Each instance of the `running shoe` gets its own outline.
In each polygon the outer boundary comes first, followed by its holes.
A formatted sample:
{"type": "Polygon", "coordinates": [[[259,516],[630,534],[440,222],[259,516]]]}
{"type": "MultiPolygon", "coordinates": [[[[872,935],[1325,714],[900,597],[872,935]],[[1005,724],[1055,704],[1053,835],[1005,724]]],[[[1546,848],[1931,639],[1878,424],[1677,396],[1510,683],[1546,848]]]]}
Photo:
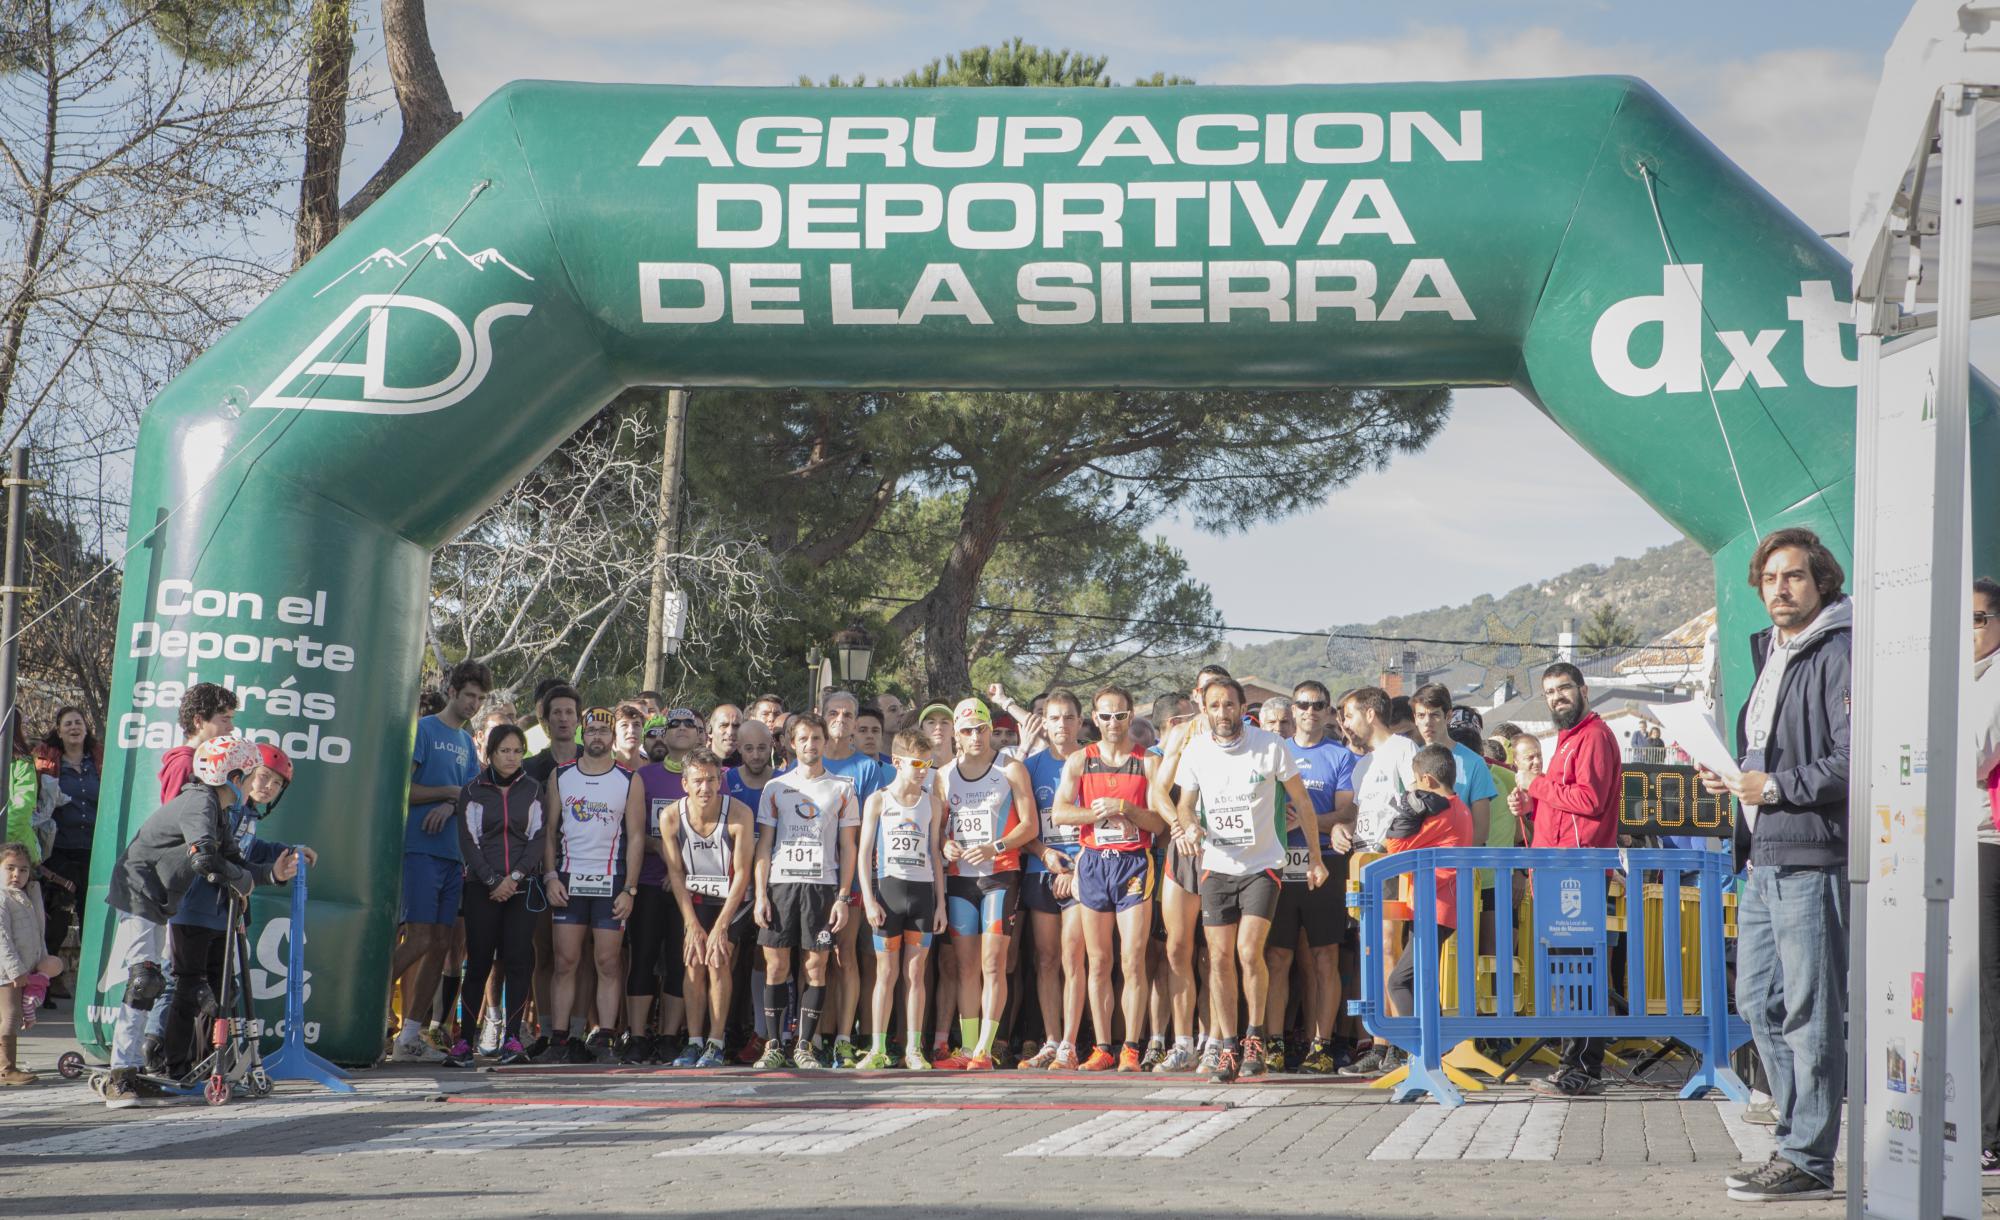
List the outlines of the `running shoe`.
{"type": "Polygon", "coordinates": [[[755,1067],[765,1070],[773,1070],[784,1069],[790,1065],[790,1059],[781,1043],[774,1041],[770,1041],[765,1044],[761,1055],[754,1063],[755,1067]]]}
{"type": "Polygon", "coordinates": [[[470,1068],[475,1066],[474,1050],[470,1043],[461,1037],[448,1051],[442,1065],[453,1068],[470,1068]]]}
{"type": "Polygon", "coordinates": [[[966,1052],[959,1050],[935,1059],[934,1066],[940,1070],[947,1070],[960,1071],[966,1070],[970,1057],[966,1052]]]}
{"type": "Polygon", "coordinates": [[[1337,1068],[1330,1050],[1324,1043],[1314,1042],[1300,1066],[1301,1073],[1313,1075],[1331,1075],[1337,1068]]]}
{"type": "Polygon", "coordinates": [[[763,1037],[753,1034],[738,1052],[737,1061],[744,1066],[759,1065],[766,1051],[767,1043],[763,1037]]]}
{"type": "Polygon", "coordinates": [[[498,1055],[498,1063],[503,1066],[513,1066],[531,1062],[531,1057],[518,1038],[508,1038],[503,1042],[498,1055]]]}
{"type": "Polygon", "coordinates": [[[1196,1059],[1190,1048],[1176,1044],[1167,1050],[1160,1062],[1152,1069],[1155,1074],[1178,1074],[1190,1072],[1196,1067],[1196,1059]]]}
{"type": "Polygon", "coordinates": [[[1067,1071],[1071,1072],[1079,1070],[1079,1062],[1074,1046],[1059,1048],[1054,1063],[1050,1066],[1050,1071],[1067,1071]]]}
{"type": "Polygon", "coordinates": [[[891,1069],[895,1066],[894,1061],[886,1051],[871,1051],[866,1057],[861,1059],[854,1065],[856,1070],[865,1071],[875,1071],[891,1069]]]}
{"type": "Polygon", "coordinates": [[[586,1040],[572,1036],[564,1042],[559,1062],[572,1065],[594,1064],[597,1060],[586,1040]]]}
{"type": "Polygon", "coordinates": [[[928,1071],[933,1070],[934,1066],[926,1056],[920,1047],[911,1047],[906,1050],[903,1061],[903,1065],[906,1070],[917,1071],[928,1071]]]}
{"type": "Polygon", "coordinates": [[[673,1059],[670,1066],[677,1068],[693,1068],[699,1066],[703,1056],[704,1044],[698,1041],[690,1040],[677,1057],[673,1059]]]}
{"type": "Polygon", "coordinates": [[[399,1037],[393,1045],[391,1060],[398,1063],[417,1063],[438,1064],[443,1062],[446,1057],[446,1051],[437,1049],[421,1036],[413,1038],[399,1037]]]}
{"type": "Polygon", "coordinates": [[[489,1056],[497,1055],[505,1036],[505,1025],[503,1015],[497,1012],[488,1012],[482,1021],[477,1047],[478,1053],[489,1056]]]}
{"type": "Polygon", "coordinates": [[[604,1063],[616,1061],[615,1048],[612,1034],[600,1028],[591,1033],[585,1044],[590,1056],[589,1061],[604,1063]]]}
{"type": "Polygon", "coordinates": [[[717,1044],[709,1044],[703,1051],[695,1066],[704,1069],[720,1068],[726,1066],[726,1057],[721,1046],[717,1044]]]}
{"type": "Polygon", "coordinates": [[[1003,1039],[996,1046],[992,1055],[997,1068],[1001,1070],[1010,1070],[1015,1066],[1017,1059],[1012,1045],[1003,1039]]]}
{"type": "Polygon", "coordinates": [[[443,1055],[448,1054],[454,1040],[439,1023],[432,1022],[424,1028],[421,1035],[424,1041],[443,1055]]]}
{"type": "Polygon", "coordinates": [[[1042,1045],[1031,1058],[1020,1061],[1017,1065],[1018,1070],[1029,1071],[1049,1070],[1055,1064],[1060,1047],[1056,1042],[1049,1042],[1042,1045]]]}
{"type": "Polygon", "coordinates": [[[1209,1076],[1210,1083],[1219,1084],[1229,1084],[1235,1082],[1238,1077],[1239,1064],[1237,1053],[1223,1048],[1218,1052],[1215,1065],[1209,1076]]]}
{"type": "Polygon", "coordinates": [[[1143,1070],[1141,1055],[1139,1049],[1128,1044],[1119,1051],[1116,1071],[1122,1073],[1136,1073],[1143,1070]]]}
{"type": "Polygon", "coordinates": [[[1267,1045],[1260,1036],[1247,1036],[1242,1039],[1240,1066],[1237,1074],[1244,1078],[1260,1078],[1268,1072],[1267,1045]]]}
{"type": "Polygon", "coordinates": [[[1117,1059],[1111,1052],[1102,1047],[1096,1047],[1082,1063],[1078,1070],[1086,1072],[1100,1072],[1113,1070],[1117,1063],[1117,1059]]]}
{"type": "Polygon", "coordinates": [[[1287,1050],[1285,1038],[1276,1037],[1265,1041],[1265,1052],[1262,1058],[1264,1069],[1271,1073],[1282,1073],[1286,1071],[1287,1050]]]}
{"type": "Polygon", "coordinates": [[[1387,1043],[1369,1049],[1354,1060],[1338,1070],[1338,1075],[1344,1078],[1371,1079],[1381,1076],[1389,1069],[1384,1066],[1384,1061],[1388,1056],[1387,1043]]]}
{"type": "Polygon", "coordinates": [[[1166,1046],[1164,1042],[1154,1040],[1148,1042],[1141,1064],[1141,1070],[1147,1072],[1155,1071],[1166,1055],[1166,1046]]]}
{"type": "Polygon", "coordinates": [[[841,1070],[853,1070],[857,1068],[860,1056],[850,1040],[843,1037],[835,1042],[832,1053],[832,1067],[841,1070]]]}
{"type": "Polygon", "coordinates": [[[809,1041],[801,1039],[792,1056],[792,1067],[803,1070],[826,1070],[829,1065],[821,1056],[818,1048],[809,1041]]]}
{"type": "Polygon", "coordinates": [[[994,1058],[990,1055],[975,1055],[966,1056],[962,1070],[970,1072],[990,1072],[995,1070],[996,1066],[994,1058]]]}
{"type": "MultiPolygon", "coordinates": [[[[617,1062],[626,1065],[636,1065],[646,1063],[650,1055],[653,1038],[642,1034],[627,1034],[618,1050],[617,1062]]],[[[608,1039],[606,1049],[609,1049],[608,1039]]]]}
{"type": "Polygon", "coordinates": [[[1539,1095],[1566,1098],[1601,1094],[1605,1087],[1601,1078],[1592,1076],[1581,1068],[1571,1067],[1559,1071],[1549,1078],[1530,1082],[1530,1089],[1539,1095]]]}
{"type": "Polygon", "coordinates": [[[523,1052],[527,1055],[530,1060],[539,1060],[546,1052],[550,1043],[549,1037],[545,1034],[541,1034],[523,1048],[523,1052]]]}
{"type": "Polygon", "coordinates": [[[1199,1074],[1212,1074],[1216,1069],[1221,1049],[1219,1042],[1211,1041],[1202,1048],[1194,1070],[1199,1074]]]}
{"type": "MultiPolygon", "coordinates": [[[[678,1053],[674,1045],[674,1038],[663,1034],[652,1037],[645,1063],[656,1065],[665,1065],[676,1061],[678,1053]]],[[[697,1050],[699,1050],[699,1043],[693,1043],[697,1050]]]]}

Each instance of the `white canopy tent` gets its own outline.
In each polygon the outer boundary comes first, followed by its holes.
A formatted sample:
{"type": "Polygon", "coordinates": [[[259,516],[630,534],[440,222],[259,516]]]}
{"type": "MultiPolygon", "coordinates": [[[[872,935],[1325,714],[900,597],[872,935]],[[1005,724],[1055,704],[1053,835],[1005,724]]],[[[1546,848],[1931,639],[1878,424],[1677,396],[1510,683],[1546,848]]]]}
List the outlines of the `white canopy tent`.
{"type": "Polygon", "coordinates": [[[2000,133],[1988,130],[2000,122],[2000,4],[1917,0],[1887,55],[1851,192],[1849,241],[1861,372],[1857,403],[1854,689],[1850,767],[1849,1216],[1945,1216],[1978,1212],[1977,1126],[1967,1132],[1962,1099],[1977,1098],[1977,1053],[1966,1056],[1967,1026],[1978,1027],[1976,978],[1966,1006],[1963,972],[1978,955],[1961,954],[1959,988],[1953,989],[1947,948],[1953,932],[1977,939],[1976,886],[1951,910],[1954,891],[1965,889],[1958,806],[1968,765],[1959,744],[1971,658],[1964,623],[1970,593],[1967,455],[1971,392],[1970,331],[1973,318],[2000,314],[2000,133]],[[1904,1018],[1893,1001],[1898,965],[1868,957],[1870,919],[1884,923],[1878,933],[1920,936],[1927,1001],[1921,1005],[1920,1066],[1907,1083],[1877,1072],[1867,1027],[1880,1023],[1877,1040],[1904,1018]],[[1892,778],[1887,738],[1899,732],[1928,757],[1920,779],[1892,778]],[[1888,1118],[1916,1109],[1916,1165],[1888,1118]],[[1921,880],[1893,875],[1904,845],[1917,848],[1921,880]],[[1946,1110],[1959,1115],[1947,1181],[1946,1110]],[[1956,997],[1958,1030],[1948,1044],[1946,1017],[1956,997]],[[1877,554],[1896,572],[1894,581],[1877,580],[1877,554]],[[1891,831],[1908,810],[1913,829],[1891,831]]]}

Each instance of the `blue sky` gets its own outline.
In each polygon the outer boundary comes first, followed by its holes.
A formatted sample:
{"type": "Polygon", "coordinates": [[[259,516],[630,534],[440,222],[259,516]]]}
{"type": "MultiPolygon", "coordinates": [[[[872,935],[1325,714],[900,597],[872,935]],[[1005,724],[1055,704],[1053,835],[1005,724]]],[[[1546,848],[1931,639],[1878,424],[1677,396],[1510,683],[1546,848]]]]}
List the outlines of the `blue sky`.
{"type": "MultiPolygon", "coordinates": [[[[1823,233],[1844,229],[1848,183],[1882,54],[1907,10],[1894,0],[1678,0],[1673,5],[1611,0],[1427,0],[1422,5],[1326,0],[1217,5],[1210,0],[1023,0],[934,4],[847,0],[717,0],[644,4],[623,0],[430,0],[430,24],[442,70],[462,111],[515,77],[753,85],[790,85],[801,75],[895,75],[963,47],[1012,37],[1109,56],[1114,81],[1165,70],[1209,83],[1483,78],[1617,72],[1647,78],[1748,171],[1823,233]]],[[[1461,391],[1452,421],[1433,447],[1336,493],[1320,511],[1223,539],[1202,534],[1180,521],[1162,525],[1233,625],[1311,628],[1448,604],[1673,540],[1676,532],[1511,390],[1461,391]],[[1339,540],[1321,563],[1297,562],[1299,538],[1339,540]],[[1371,523],[1395,513],[1397,530],[1350,528],[1363,506],[1371,523]],[[1553,455],[1565,474],[1559,483],[1545,477],[1553,455]]],[[[358,187],[395,139],[393,114],[350,140],[346,188],[358,187]]],[[[359,56],[384,86],[374,12],[363,3],[359,56]]]]}

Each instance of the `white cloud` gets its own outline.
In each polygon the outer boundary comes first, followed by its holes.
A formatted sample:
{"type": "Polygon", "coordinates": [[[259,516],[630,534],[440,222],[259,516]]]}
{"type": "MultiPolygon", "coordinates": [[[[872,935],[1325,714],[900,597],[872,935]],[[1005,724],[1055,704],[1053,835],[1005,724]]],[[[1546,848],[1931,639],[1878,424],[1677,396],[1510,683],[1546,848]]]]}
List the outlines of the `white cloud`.
{"type": "Polygon", "coordinates": [[[1476,38],[1464,29],[1416,27],[1393,39],[1355,41],[1283,42],[1258,47],[1202,75],[1212,83],[1372,82],[1501,79],[1621,73],[1646,79],[1748,173],[1822,233],[1844,228],[1848,187],[1876,82],[1877,66],[1854,54],[1815,48],[1788,49],[1736,60],[1698,60],[1635,44],[1590,44],[1551,28],[1526,29],[1495,38],[1476,38]]]}

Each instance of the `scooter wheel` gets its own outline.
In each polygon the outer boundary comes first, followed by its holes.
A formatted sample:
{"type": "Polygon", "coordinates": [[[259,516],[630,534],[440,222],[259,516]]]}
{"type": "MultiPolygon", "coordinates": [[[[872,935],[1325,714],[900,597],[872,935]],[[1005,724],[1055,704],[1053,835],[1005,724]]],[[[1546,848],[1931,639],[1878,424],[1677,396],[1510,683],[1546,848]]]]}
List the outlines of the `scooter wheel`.
{"type": "Polygon", "coordinates": [[[210,1077],[204,1088],[204,1098],[210,1106],[222,1106],[230,1100],[230,1088],[226,1080],[219,1074],[210,1077]]]}
{"type": "Polygon", "coordinates": [[[253,1068],[249,1076],[249,1084],[253,1095],[260,1098],[269,1096],[273,1090],[273,1083],[271,1079],[262,1068],[253,1068]]]}
{"type": "Polygon", "coordinates": [[[85,1070],[85,1062],[82,1055],[75,1051],[66,1051],[57,1060],[57,1072],[63,1079],[74,1080],[81,1077],[85,1070]]]}

